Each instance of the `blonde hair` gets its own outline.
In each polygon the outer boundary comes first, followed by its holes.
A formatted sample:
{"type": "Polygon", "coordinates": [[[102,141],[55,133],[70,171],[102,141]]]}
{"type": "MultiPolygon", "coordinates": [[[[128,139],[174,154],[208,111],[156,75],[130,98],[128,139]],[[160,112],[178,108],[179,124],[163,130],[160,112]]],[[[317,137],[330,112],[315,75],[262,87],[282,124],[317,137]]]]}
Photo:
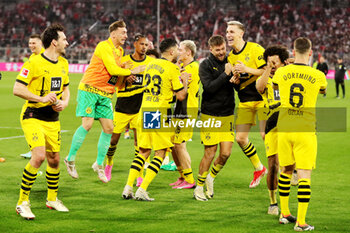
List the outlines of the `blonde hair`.
{"type": "Polygon", "coordinates": [[[231,21],[227,22],[227,25],[230,26],[238,26],[238,28],[240,28],[244,33],[245,31],[245,27],[241,22],[237,21],[231,21]]]}
{"type": "Polygon", "coordinates": [[[116,21],[109,26],[109,31],[110,33],[118,29],[119,28],[125,28],[126,26],[125,22],[122,20],[118,20],[120,21],[116,21]]]}
{"type": "Polygon", "coordinates": [[[196,54],[196,47],[195,43],[191,40],[185,40],[181,42],[180,41],[180,45],[184,45],[185,47],[186,48],[190,50],[191,51],[191,55],[194,57],[196,54]]]}

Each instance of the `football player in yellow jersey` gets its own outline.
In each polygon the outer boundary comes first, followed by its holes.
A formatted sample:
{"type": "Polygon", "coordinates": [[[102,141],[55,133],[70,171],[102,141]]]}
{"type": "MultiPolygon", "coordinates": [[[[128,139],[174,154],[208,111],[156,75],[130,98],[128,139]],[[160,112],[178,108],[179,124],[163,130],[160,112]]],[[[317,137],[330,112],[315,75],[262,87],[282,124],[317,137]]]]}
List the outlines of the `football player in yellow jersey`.
{"type": "Polygon", "coordinates": [[[174,39],[165,39],[160,44],[160,50],[162,55],[162,59],[156,59],[149,63],[146,68],[144,74],[144,82],[147,86],[143,98],[140,114],[140,123],[139,128],[143,127],[138,139],[139,149],[139,153],[132,162],[127,182],[122,194],[123,199],[134,198],[133,193],[133,188],[134,182],[144,164],[146,159],[150,156],[152,149],[156,150],[153,159],[147,169],[145,177],[141,185],[135,193],[135,199],[140,200],[153,201],[154,199],[149,197],[146,190],[151,182],[155,177],[159,170],[165,155],[167,148],[174,146],[171,140],[171,132],[166,130],[166,125],[161,121],[167,119],[167,110],[170,109],[170,103],[173,98],[173,94],[175,91],[176,98],[181,101],[185,99],[187,95],[187,83],[190,75],[184,72],[180,74],[179,67],[173,63],[177,61],[178,53],[178,45],[174,39]]]}
{"type": "MultiPolygon", "coordinates": [[[[29,39],[28,44],[28,46],[32,53],[30,57],[28,58],[30,59],[36,55],[43,53],[45,50],[42,45],[42,42],[39,34],[32,34],[29,39]]],[[[22,157],[29,158],[31,157],[31,151],[28,152],[24,154],[21,154],[22,157]]],[[[22,115],[26,108],[26,105],[23,105],[22,111],[21,115],[22,115]]]]}
{"type": "MultiPolygon", "coordinates": [[[[107,152],[107,164],[105,168],[105,173],[108,180],[112,179],[111,178],[111,173],[113,165],[113,157],[121,134],[125,129],[128,124],[130,124],[130,129],[134,129],[134,136],[135,156],[138,152],[137,143],[137,126],[138,114],[141,106],[144,88],[143,83],[143,72],[131,77],[130,82],[132,83],[126,83],[123,87],[118,90],[117,96],[118,96],[115,107],[114,118],[114,126],[113,133],[111,139],[109,148],[107,152]]],[[[132,68],[140,66],[145,66],[154,59],[146,55],[146,51],[149,45],[148,39],[144,35],[138,34],[135,37],[134,46],[135,50],[133,54],[128,55],[124,56],[121,60],[122,64],[125,63],[130,63],[132,68]]],[[[142,178],[137,181],[140,183],[142,178]]]]}
{"type": "MultiPolygon", "coordinates": [[[[194,59],[196,52],[196,46],[194,42],[190,40],[187,40],[180,42],[179,51],[179,61],[182,65],[182,70],[187,73],[191,74],[191,80],[188,85],[188,94],[184,101],[177,100],[176,102],[174,114],[174,121],[184,121],[197,118],[199,99],[199,88],[200,80],[198,72],[199,70],[199,64],[194,59]]],[[[174,161],[180,174],[180,178],[175,182],[170,184],[175,189],[189,189],[194,187],[195,183],[191,166],[191,159],[186,147],[187,141],[192,138],[193,133],[193,129],[189,128],[181,127],[177,125],[174,138],[174,146],[172,153],[174,161]]]]}
{"type": "Polygon", "coordinates": [[[289,55],[287,50],[284,46],[275,45],[267,48],[264,53],[264,59],[267,63],[266,69],[262,76],[257,80],[256,84],[256,88],[262,95],[264,99],[265,106],[268,110],[268,118],[266,123],[265,134],[265,141],[266,155],[268,158],[268,162],[267,185],[269,192],[270,201],[270,205],[268,209],[268,214],[275,215],[279,214],[276,195],[277,191],[277,179],[279,170],[278,153],[277,121],[278,117],[278,108],[280,105],[280,98],[278,90],[273,90],[272,78],[277,69],[287,64],[288,59],[289,55]]]}
{"type": "Polygon", "coordinates": [[[311,46],[311,42],[308,38],[300,37],[294,41],[294,45],[293,54],[295,58],[294,63],[278,69],[273,78],[273,83],[276,84],[279,90],[281,102],[277,126],[278,134],[278,153],[280,165],[282,168],[278,183],[280,198],[281,213],[279,221],[284,224],[296,222],[294,230],[299,231],[308,231],[315,230],[313,226],[307,224],[305,220],[311,193],[311,172],[315,167],[317,151],[317,140],[315,131],[316,127],[316,121],[315,110],[318,93],[325,93],[327,84],[326,78],[324,73],[309,66],[309,59],[312,54],[311,46]],[[291,215],[289,208],[289,197],[291,182],[291,178],[295,166],[299,177],[298,193],[298,209],[297,218],[291,215]]]}
{"type": "Polygon", "coordinates": [[[48,192],[46,204],[47,207],[58,211],[65,212],[69,211],[57,197],[59,174],[59,155],[61,139],[60,132],[59,112],[65,109],[68,105],[70,95],[69,90],[68,64],[67,60],[62,57],[65,53],[65,49],[68,44],[64,32],[64,28],[58,24],[54,24],[45,29],[42,38],[43,44],[46,50],[43,54],[34,57],[24,64],[17,78],[13,91],[14,95],[26,99],[26,108],[22,116],[21,124],[28,144],[32,152],[32,156],[23,173],[19,199],[16,208],[17,213],[26,219],[34,219],[35,217],[30,208],[29,196],[32,186],[36,179],[38,170],[47,157],[46,179],[48,186],[48,192]]]}
{"type": "Polygon", "coordinates": [[[256,80],[264,71],[264,67],[266,63],[263,58],[264,48],[255,43],[244,41],[243,36],[245,32],[245,28],[243,24],[237,21],[229,21],[227,26],[226,37],[229,45],[232,49],[228,56],[228,60],[234,67],[234,74],[239,76],[238,87],[238,96],[240,100],[239,106],[237,111],[236,128],[236,140],[244,153],[250,160],[255,169],[254,177],[249,186],[251,188],[258,186],[262,177],[268,172],[260,161],[254,145],[249,141],[248,137],[251,126],[256,124],[256,115],[258,115],[260,131],[261,136],[264,140],[264,134],[266,119],[266,114],[264,110],[264,105],[262,97],[255,87],[256,80]]]}
{"type": "Polygon", "coordinates": [[[29,40],[28,45],[32,53],[29,59],[36,55],[43,53],[46,50],[43,47],[41,39],[39,34],[34,34],[30,36],[29,40]]]}
{"type": "Polygon", "coordinates": [[[92,127],[94,120],[99,120],[102,127],[102,131],[97,145],[98,149],[96,161],[93,163],[92,168],[97,174],[98,178],[104,183],[108,182],[103,165],[103,162],[108,149],[113,131],[113,106],[111,100],[116,90],[116,87],[122,85],[125,76],[133,74],[137,74],[143,71],[144,67],[140,66],[131,70],[122,68],[121,59],[123,52],[122,46],[127,38],[127,31],[125,22],[120,20],[112,23],[109,27],[109,39],[99,42],[95,49],[94,53],[91,58],[90,63],[78,87],[76,116],[81,117],[82,121],[82,125],[78,128],[73,136],[69,153],[64,161],[67,167],[67,171],[72,178],[77,179],[78,175],[75,165],[75,160],[77,152],[81,146],[88,132],[92,127]]]}

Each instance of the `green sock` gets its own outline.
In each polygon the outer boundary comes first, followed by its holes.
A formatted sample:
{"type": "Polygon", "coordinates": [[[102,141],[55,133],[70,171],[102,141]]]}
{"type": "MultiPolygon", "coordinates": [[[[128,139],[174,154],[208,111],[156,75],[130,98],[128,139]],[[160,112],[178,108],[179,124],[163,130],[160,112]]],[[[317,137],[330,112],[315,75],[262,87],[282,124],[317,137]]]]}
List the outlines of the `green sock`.
{"type": "Polygon", "coordinates": [[[103,163],[104,159],[109,147],[112,134],[107,134],[102,131],[99,139],[98,146],[98,153],[97,158],[96,160],[98,165],[103,165],[103,163]]]}
{"type": "Polygon", "coordinates": [[[79,149],[81,146],[83,142],[88,131],[86,130],[85,130],[81,125],[76,131],[73,137],[72,141],[71,146],[68,157],[68,161],[75,161],[76,154],[79,149]]]}

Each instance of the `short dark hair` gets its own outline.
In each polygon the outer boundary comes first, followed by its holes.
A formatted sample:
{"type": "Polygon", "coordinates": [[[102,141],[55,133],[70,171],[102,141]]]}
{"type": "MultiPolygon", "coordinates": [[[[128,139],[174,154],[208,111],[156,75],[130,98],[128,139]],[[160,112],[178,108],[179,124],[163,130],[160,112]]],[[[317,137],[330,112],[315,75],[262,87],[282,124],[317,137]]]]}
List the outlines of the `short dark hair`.
{"type": "Polygon", "coordinates": [[[271,56],[278,55],[281,62],[285,64],[286,60],[289,58],[289,54],[287,48],[283,46],[279,45],[275,45],[268,47],[264,52],[263,57],[264,55],[264,60],[267,62],[268,57],[271,56]]]}
{"type": "Polygon", "coordinates": [[[31,34],[29,38],[31,39],[36,38],[37,38],[41,40],[41,38],[39,34],[33,34],[32,35],[31,34]]]}
{"type": "Polygon", "coordinates": [[[225,43],[226,43],[225,40],[225,38],[223,36],[219,35],[215,35],[211,37],[210,38],[208,41],[209,48],[210,47],[219,46],[225,43]]]}
{"type": "Polygon", "coordinates": [[[310,40],[308,38],[304,37],[301,37],[297,38],[294,42],[294,48],[297,53],[304,54],[308,52],[311,48],[312,44],[310,40]]]}
{"type": "Polygon", "coordinates": [[[146,36],[142,34],[138,33],[136,35],[135,33],[134,40],[136,43],[139,39],[143,38],[146,38],[146,36]]]}
{"type": "Polygon", "coordinates": [[[170,48],[171,48],[175,46],[177,46],[177,44],[176,40],[175,40],[171,38],[166,38],[168,39],[164,39],[160,44],[159,48],[161,53],[167,52],[166,51],[170,48]]]}
{"type": "Polygon", "coordinates": [[[112,23],[109,27],[109,31],[110,33],[118,29],[119,28],[125,28],[126,26],[125,22],[122,20],[118,20],[120,21],[116,21],[112,23]]]}
{"type": "Polygon", "coordinates": [[[150,49],[146,51],[146,55],[153,55],[157,58],[160,58],[160,55],[158,51],[156,50],[158,49],[150,49]]]}
{"type": "Polygon", "coordinates": [[[58,31],[64,31],[64,27],[60,24],[56,23],[47,27],[42,34],[41,39],[44,47],[46,50],[49,46],[50,47],[52,40],[58,40],[59,34],[58,36],[58,31]]]}

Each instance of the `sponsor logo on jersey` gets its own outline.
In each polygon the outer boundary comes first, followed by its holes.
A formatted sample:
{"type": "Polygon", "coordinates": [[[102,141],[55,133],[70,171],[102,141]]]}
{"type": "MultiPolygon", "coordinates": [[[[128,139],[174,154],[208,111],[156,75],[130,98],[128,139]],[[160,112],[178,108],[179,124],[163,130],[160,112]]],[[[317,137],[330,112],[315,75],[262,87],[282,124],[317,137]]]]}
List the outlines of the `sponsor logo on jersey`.
{"type": "Polygon", "coordinates": [[[19,75],[25,78],[27,78],[29,73],[29,70],[24,68],[23,67],[21,74],[19,75]]]}

